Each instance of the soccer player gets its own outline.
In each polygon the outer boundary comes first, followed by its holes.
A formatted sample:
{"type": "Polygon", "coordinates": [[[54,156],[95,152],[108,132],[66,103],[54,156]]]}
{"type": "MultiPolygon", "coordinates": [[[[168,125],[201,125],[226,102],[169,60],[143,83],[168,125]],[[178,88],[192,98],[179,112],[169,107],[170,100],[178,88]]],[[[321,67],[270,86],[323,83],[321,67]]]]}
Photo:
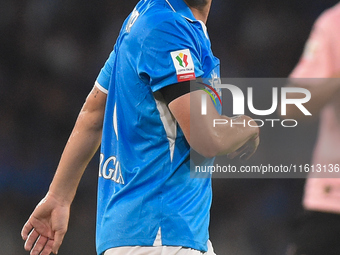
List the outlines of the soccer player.
{"type": "MultiPolygon", "coordinates": [[[[295,86],[307,88],[311,93],[311,99],[306,108],[314,115],[320,114],[320,122],[317,142],[314,150],[312,162],[315,171],[309,175],[306,181],[303,203],[306,212],[296,230],[294,244],[295,248],[292,254],[299,255],[317,255],[324,254],[331,255],[340,254],[340,244],[339,240],[340,232],[340,174],[338,169],[340,162],[340,78],[340,64],[340,31],[339,27],[340,21],[340,4],[338,4],[326,11],[320,16],[316,22],[306,45],[304,53],[299,63],[290,76],[295,86]],[[298,78],[324,78],[322,79],[296,79],[298,78]],[[333,170],[333,174],[327,174],[333,170]],[[319,174],[316,170],[321,170],[319,174]]],[[[297,118],[301,117],[297,108],[289,108],[288,115],[293,118],[297,118]]]]}
{"type": "MultiPolygon", "coordinates": [[[[205,79],[213,87],[219,80],[219,60],[214,57],[210,48],[210,42],[205,24],[210,10],[211,0],[142,0],[136,6],[124,23],[114,48],[98,77],[80,113],[63,153],[48,192],[36,208],[23,228],[22,233],[26,250],[31,250],[31,255],[57,253],[67,229],[70,207],[81,177],[89,161],[101,144],[100,164],[98,186],[97,226],[96,237],[97,253],[106,255],[121,254],[214,254],[208,235],[209,215],[211,200],[211,178],[190,178],[190,165],[194,164],[190,157],[190,151],[194,150],[201,155],[200,165],[212,165],[214,156],[227,154],[249,158],[255,151],[259,142],[259,127],[249,127],[221,125],[213,128],[213,118],[232,120],[226,116],[221,115],[211,100],[207,101],[207,115],[201,115],[201,100],[204,90],[190,91],[189,82],[199,77],[205,79]]],[[[246,116],[238,116],[240,122],[252,119],[246,116]]]]}

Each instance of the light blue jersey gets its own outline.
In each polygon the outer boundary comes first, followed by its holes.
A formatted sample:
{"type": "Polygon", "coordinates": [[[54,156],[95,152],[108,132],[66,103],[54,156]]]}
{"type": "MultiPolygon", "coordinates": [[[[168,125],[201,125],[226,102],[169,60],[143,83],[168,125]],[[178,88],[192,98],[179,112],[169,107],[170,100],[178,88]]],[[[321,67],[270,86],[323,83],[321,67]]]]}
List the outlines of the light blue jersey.
{"type": "MultiPolygon", "coordinates": [[[[213,56],[205,25],[195,19],[191,11],[183,0],[141,0],[124,23],[114,49],[97,79],[97,86],[108,95],[105,116],[101,149],[98,194],[97,229],[97,253],[102,254],[106,249],[122,246],[151,246],[156,245],[181,246],[203,251],[207,250],[209,215],[212,195],[210,178],[190,178],[190,147],[185,138],[182,131],[169,111],[159,91],[163,87],[199,77],[205,78],[212,83],[219,77],[219,60],[213,56]],[[155,243],[157,233],[161,234],[161,242],[155,243]]],[[[209,159],[205,163],[212,164],[213,160],[209,159]]]]}

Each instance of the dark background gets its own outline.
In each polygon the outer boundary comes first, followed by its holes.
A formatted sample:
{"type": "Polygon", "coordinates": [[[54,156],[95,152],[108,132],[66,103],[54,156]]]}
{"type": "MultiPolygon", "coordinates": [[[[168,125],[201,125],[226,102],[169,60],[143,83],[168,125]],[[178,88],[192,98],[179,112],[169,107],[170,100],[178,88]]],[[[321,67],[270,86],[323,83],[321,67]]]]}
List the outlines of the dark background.
{"type": "MultiPolygon", "coordinates": [[[[36,205],[47,191],[61,153],[79,111],[99,72],[112,48],[124,19],[133,8],[137,1],[43,0],[1,0],[0,7],[0,196],[0,254],[9,255],[29,254],[23,251],[23,242],[20,237],[21,228],[36,205]]],[[[299,59],[313,23],[321,12],[338,2],[334,0],[257,0],[253,1],[237,0],[214,0],[207,26],[215,55],[221,59],[221,77],[287,77],[299,59]]],[[[244,255],[284,255],[288,243],[290,227],[301,210],[300,204],[304,179],[231,179],[213,179],[214,191],[214,200],[211,213],[211,238],[217,254],[244,255]]],[[[98,156],[89,165],[81,183],[73,205],[69,229],[59,254],[95,254],[95,212],[98,156]]],[[[268,159],[272,162],[309,163],[316,133],[316,121],[288,131],[274,128],[264,128],[261,132],[262,141],[253,163],[268,159]]],[[[263,93],[263,100],[269,95],[263,93]]]]}

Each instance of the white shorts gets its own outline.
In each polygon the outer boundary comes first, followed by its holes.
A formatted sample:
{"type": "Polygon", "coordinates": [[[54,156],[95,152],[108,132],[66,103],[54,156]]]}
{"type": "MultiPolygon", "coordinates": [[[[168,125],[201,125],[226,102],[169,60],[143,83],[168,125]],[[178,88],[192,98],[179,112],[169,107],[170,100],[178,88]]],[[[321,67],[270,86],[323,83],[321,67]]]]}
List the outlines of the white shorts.
{"type": "Polygon", "coordinates": [[[104,252],[104,255],[216,255],[213,250],[212,244],[211,243],[209,239],[207,243],[208,247],[208,251],[207,252],[203,252],[189,248],[185,248],[180,246],[153,246],[149,247],[143,246],[130,246],[118,247],[109,249],[104,252]]]}

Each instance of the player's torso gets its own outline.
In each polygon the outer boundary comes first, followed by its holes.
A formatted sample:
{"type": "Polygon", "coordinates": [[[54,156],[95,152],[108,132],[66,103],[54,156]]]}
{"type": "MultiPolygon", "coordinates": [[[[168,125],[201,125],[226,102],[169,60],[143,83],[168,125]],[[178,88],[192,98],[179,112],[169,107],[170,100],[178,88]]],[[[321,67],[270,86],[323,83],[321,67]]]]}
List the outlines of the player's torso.
{"type": "MultiPolygon", "coordinates": [[[[169,152],[169,139],[176,140],[176,153],[185,155],[189,149],[182,132],[173,118],[169,115],[168,111],[157,98],[153,90],[157,85],[151,87],[149,83],[157,83],[156,78],[170,84],[178,82],[174,77],[164,78],[162,74],[169,75],[166,70],[174,67],[170,60],[163,60],[158,58],[157,51],[167,51],[170,56],[172,48],[167,49],[167,45],[161,45],[156,49],[148,49],[146,45],[150,39],[149,34],[158,28],[154,25],[164,20],[171,19],[174,14],[170,8],[163,8],[168,5],[165,0],[153,0],[151,1],[141,1],[124,24],[115,47],[117,52],[111,83],[109,90],[106,117],[106,122],[104,127],[105,137],[111,140],[111,145],[109,155],[104,155],[104,159],[113,156],[119,157],[118,153],[126,152],[131,160],[127,160],[125,169],[148,168],[148,163],[144,167],[140,166],[149,158],[148,162],[152,161],[159,157],[174,157],[174,160],[180,160],[174,155],[166,156],[169,152]],[[144,53],[154,56],[146,63],[140,63],[144,53]],[[153,69],[153,61],[159,63],[155,69],[153,69]],[[164,118],[168,119],[165,124],[164,118]]],[[[183,26],[187,29],[186,33],[194,38],[194,47],[200,52],[199,61],[203,71],[202,76],[208,84],[212,85],[219,81],[219,60],[213,56],[209,38],[204,26],[199,22],[191,22],[182,18],[183,26]]],[[[169,31],[169,40],[172,45],[181,44],[181,35],[176,36],[179,31],[169,31]]],[[[131,179],[136,174],[134,170],[131,179]]]]}
{"type": "MultiPolygon", "coordinates": [[[[211,200],[211,183],[209,179],[190,178],[190,147],[178,125],[158,92],[160,86],[178,83],[178,74],[170,54],[181,49],[183,36],[192,36],[190,48],[196,51],[195,65],[202,69],[199,74],[212,84],[219,80],[219,60],[213,56],[210,47],[210,41],[203,25],[199,22],[192,22],[176,14],[166,0],[151,0],[140,2],[125,22],[115,46],[114,63],[108,94],[104,125],[99,176],[98,203],[97,242],[100,250],[108,246],[145,245],[152,245],[158,231],[161,227],[163,245],[179,245],[201,250],[205,249],[208,236],[209,212],[211,200]],[[172,29],[172,22],[180,22],[179,26],[186,31],[172,29]],[[157,37],[163,28],[169,37],[165,38],[157,37]],[[156,43],[161,39],[163,43],[156,43]]],[[[185,3],[180,0],[171,0],[172,3],[180,2],[181,7],[185,3]]]]}
{"type": "MultiPolygon", "coordinates": [[[[340,205],[339,201],[340,193],[340,172],[335,170],[339,168],[340,160],[340,93],[337,93],[321,111],[318,137],[312,161],[313,168],[315,168],[314,172],[309,174],[307,181],[305,190],[304,203],[305,209],[330,212],[336,213],[340,213],[340,205]]],[[[322,63],[321,67],[316,58],[311,68],[306,68],[305,72],[312,77],[321,78],[327,78],[335,74],[340,72],[340,32],[338,25],[340,22],[340,3],[324,13],[318,21],[317,25],[321,28],[319,33],[326,33],[322,36],[316,35],[316,39],[310,38],[313,51],[320,50],[319,56],[330,56],[328,61],[322,63]],[[327,38],[327,42],[323,47],[319,47],[321,44],[318,39],[322,40],[323,38],[327,38]],[[319,70],[322,70],[321,75],[319,70]]]]}

